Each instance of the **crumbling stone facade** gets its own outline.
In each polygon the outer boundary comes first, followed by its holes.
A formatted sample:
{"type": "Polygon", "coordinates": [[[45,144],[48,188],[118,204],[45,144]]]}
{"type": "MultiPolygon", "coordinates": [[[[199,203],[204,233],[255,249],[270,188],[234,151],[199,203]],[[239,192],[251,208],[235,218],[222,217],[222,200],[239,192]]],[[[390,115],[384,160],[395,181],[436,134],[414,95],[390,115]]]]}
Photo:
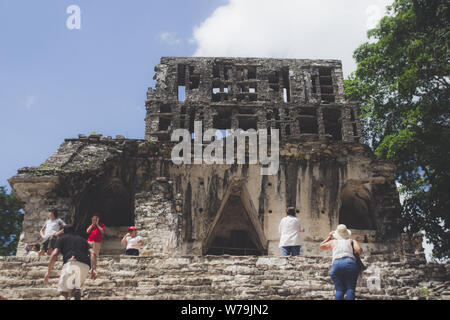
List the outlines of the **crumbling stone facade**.
{"type": "Polygon", "coordinates": [[[99,215],[107,227],[99,260],[100,280],[87,280],[84,298],[93,299],[332,299],[333,285],[328,274],[331,261],[329,253],[318,250],[319,243],[340,223],[345,223],[362,245],[367,268],[358,281],[357,299],[449,299],[449,265],[427,264],[424,258],[421,236],[401,233],[399,226],[400,205],[391,163],[377,159],[369,147],[362,143],[357,103],[345,101],[341,64],[334,60],[259,59],[255,58],[182,58],[166,57],[155,68],[156,87],[148,89],[145,139],[126,139],[122,136],[105,137],[100,134],[65,139],[57,151],[39,167],[23,167],[9,181],[16,195],[24,204],[25,215],[22,234],[16,257],[0,258],[0,294],[11,299],[44,299],[56,297],[56,277],[52,275],[49,288],[40,283],[48,262],[46,257],[34,259],[25,256],[25,244],[39,240],[39,232],[50,208],[57,208],[63,221],[74,224],[77,232],[83,233],[94,213],[99,215]],[[203,129],[280,130],[279,170],[273,175],[261,175],[262,164],[173,164],[170,154],[177,142],[169,141],[174,130],[184,128],[194,133],[194,121],[202,121],[203,129]],[[278,225],[288,206],[295,207],[305,229],[301,257],[280,258],[278,225]],[[121,257],[120,239],[130,225],[136,225],[145,244],[140,257],[121,257]]]}
{"type": "Polygon", "coordinates": [[[221,130],[232,129],[279,129],[281,140],[314,141],[330,141],[361,142],[361,128],[358,120],[359,111],[356,103],[345,101],[341,61],[334,60],[267,59],[249,58],[169,58],[161,58],[161,64],[155,67],[156,89],[148,88],[147,97],[146,138],[155,138],[160,141],[169,140],[171,132],[178,128],[184,128],[194,132],[194,121],[202,121],[204,130],[212,128],[221,130]]]}
{"type": "MultiPolygon", "coordinates": [[[[362,244],[366,253],[403,254],[398,225],[400,206],[391,163],[378,160],[368,146],[362,144],[357,104],[345,100],[341,63],[335,60],[310,60],[242,58],[180,58],[166,57],[155,68],[156,87],[148,89],[145,140],[126,139],[122,136],[104,137],[100,134],[66,139],[57,151],[39,167],[24,167],[9,181],[15,193],[25,206],[24,232],[17,255],[22,255],[25,243],[36,241],[49,208],[57,207],[65,221],[75,225],[77,231],[82,232],[88,225],[92,214],[99,213],[106,226],[120,230],[129,225],[137,225],[147,241],[142,254],[245,255],[280,255],[278,225],[288,206],[295,206],[306,231],[303,236],[303,255],[326,255],[318,249],[318,244],[338,223],[345,223],[362,244]],[[176,143],[169,140],[174,129],[183,128],[193,131],[194,121],[201,121],[205,129],[278,129],[280,133],[280,167],[275,175],[260,175],[261,164],[173,164],[170,153],[176,143]]],[[[109,254],[106,244],[103,254],[109,254]]]]}

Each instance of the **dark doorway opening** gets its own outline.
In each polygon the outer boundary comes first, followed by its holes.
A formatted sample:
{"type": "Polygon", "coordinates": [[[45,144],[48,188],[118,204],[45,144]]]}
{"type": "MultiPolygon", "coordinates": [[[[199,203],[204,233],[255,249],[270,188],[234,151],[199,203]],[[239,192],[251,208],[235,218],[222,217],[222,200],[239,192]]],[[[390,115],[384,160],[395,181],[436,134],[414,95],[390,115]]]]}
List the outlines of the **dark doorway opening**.
{"type": "Polygon", "coordinates": [[[134,224],[134,196],[123,184],[119,179],[112,179],[107,183],[94,186],[89,189],[81,195],[75,214],[74,224],[76,233],[85,234],[85,230],[91,222],[91,218],[94,214],[100,216],[101,223],[104,223],[106,227],[110,227],[129,226],[134,224]]]}
{"type": "Polygon", "coordinates": [[[341,198],[341,207],[339,215],[339,223],[344,224],[350,229],[372,230],[376,228],[373,217],[373,211],[371,205],[371,196],[368,190],[366,190],[362,185],[349,185],[343,188],[341,198]]]}
{"type": "Polygon", "coordinates": [[[253,226],[245,207],[240,196],[235,195],[231,195],[228,199],[222,211],[219,219],[214,227],[210,237],[210,242],[209,246],[205,251],[207,255],[222,255],[226,254],[231,255],[261,255],[265,254],[256,231],[253,226]]]}

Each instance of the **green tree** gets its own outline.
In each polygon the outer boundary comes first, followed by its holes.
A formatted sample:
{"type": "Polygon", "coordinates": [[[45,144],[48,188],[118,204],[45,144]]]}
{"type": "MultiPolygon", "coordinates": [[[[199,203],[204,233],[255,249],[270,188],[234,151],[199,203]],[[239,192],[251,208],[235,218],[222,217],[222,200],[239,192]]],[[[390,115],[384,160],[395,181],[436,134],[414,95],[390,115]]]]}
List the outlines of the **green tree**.
{"type": "Polygon", "coordinates": [[[405,197],[402,213],[403,230],[414,232],[423,230],[434,247],[433,254],[435,258],[446,259],[450,257],[450,113],[449,99],[450,87],[450,62],[449,55],[450,32],[448,0],[395,0],[376,28],[368,32],[369,42],[363,44],[354,51],[354,57],[357,63],[357,69],[345,82],[347,99],[361,101],[361,120],[365,140],[380,158],[392,160],[396,166],[396,178],[402,186],[401,191],[405,197]]]}
{"type": "Polygon", "coordinates": [[[0,186],[0,255],[6,256],[7,255],[14,255],[16,251],[19,238],[22,228],[23,212],[22,214],[21,205],[13,193],[8,194],[4,186],[0,186]]]}

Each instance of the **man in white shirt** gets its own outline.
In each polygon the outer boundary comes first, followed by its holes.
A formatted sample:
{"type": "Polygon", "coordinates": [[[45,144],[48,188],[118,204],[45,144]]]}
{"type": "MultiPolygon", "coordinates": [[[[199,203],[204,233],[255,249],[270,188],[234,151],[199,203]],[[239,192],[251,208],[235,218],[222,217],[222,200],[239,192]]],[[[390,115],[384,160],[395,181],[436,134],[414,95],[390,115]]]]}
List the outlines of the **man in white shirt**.
{"type": "Polygon", "coordinates": [[[299,233],[305,231],[301,227],[300,220],[295,216],[296,212],[294,207],[287,208],[287,213],[286,217],[282,218],[279,225],[279,230],[280,238],[279,247],[281,248],[283,256],[296,256],[300,254],[300,246],[301,242],[299,233]]]}

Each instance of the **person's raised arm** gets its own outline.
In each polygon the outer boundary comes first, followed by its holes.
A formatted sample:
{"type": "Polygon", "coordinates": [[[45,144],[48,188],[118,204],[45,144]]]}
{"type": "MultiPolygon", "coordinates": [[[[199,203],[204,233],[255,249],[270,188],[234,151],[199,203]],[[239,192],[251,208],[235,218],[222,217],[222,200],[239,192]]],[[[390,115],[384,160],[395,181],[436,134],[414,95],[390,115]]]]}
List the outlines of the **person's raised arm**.
{"type": "Polygon", "coordinates": [[[92,223],[87,229],[86,232],[88,234],[92,231],[93,225],[92,223]]]}
{"type": "Polygon", "coordinates": [[[127,239],[126,238],[131,235],[128,233],[122,238],[121,243],[122,245],[126,245],[127,243],[127,239]]]}
{"type": "Polygon", "coordinates": [[[41,238],[44,238],[46,236],[44,234],[46,227],[45,225],[41,228],[40,233],[41,238]]]}
{"type": "Polygon", "coordinates": [[[329,236],[320,244],[319,248],[322,250],[331,250],[333,248],[333,244],[334,244],[332,240],[333,236],[333,232],[330,232],[329,236]]]}
{"type": "Polygon", "coordinates": [[[96,225],[101,234],[103,234],[105,230],[105,227],[104,224],[102,228],[98,223],[98,220],[96,224],[96,225]]]}

